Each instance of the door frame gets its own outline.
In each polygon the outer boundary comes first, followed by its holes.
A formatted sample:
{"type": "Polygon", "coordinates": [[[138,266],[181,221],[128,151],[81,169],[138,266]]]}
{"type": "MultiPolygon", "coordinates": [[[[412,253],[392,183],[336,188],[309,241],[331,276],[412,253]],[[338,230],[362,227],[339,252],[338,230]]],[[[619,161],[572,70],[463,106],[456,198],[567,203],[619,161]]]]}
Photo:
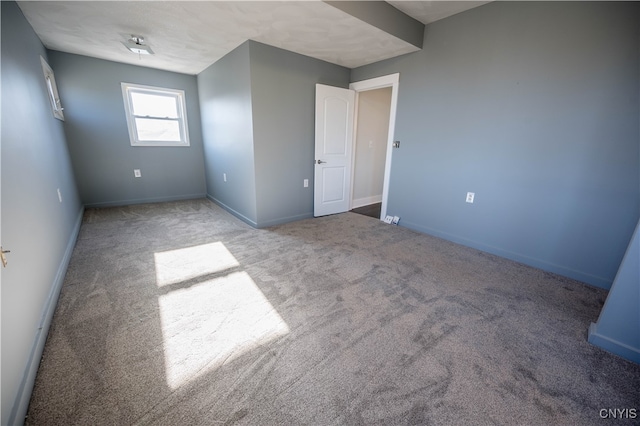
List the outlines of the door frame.
{"type": "MultiPolygon", "coordinates": [[[[387,208],[389,189],[391,163],[393,150],[397,104],[399,81],[399,73],[396,73],[388,75],[350,83],[349,88],[355,91],[356,95],[354,121],[354,142],[358,126],[357,120],[359,103],[359,92],[383,88],[388,87],[392,87],[390,111],[389,125],[383,183],[383,188],[380,220],[383,220],[387,213],[387,208]]],[[[351,174],[351,191],[349,203],[351,210],[353,197],[353,184],[355,171],[355,167],[352,163],[351,174]]],[[[352,162],[355,162],[355,156],[352,150],[352,162]]]]}

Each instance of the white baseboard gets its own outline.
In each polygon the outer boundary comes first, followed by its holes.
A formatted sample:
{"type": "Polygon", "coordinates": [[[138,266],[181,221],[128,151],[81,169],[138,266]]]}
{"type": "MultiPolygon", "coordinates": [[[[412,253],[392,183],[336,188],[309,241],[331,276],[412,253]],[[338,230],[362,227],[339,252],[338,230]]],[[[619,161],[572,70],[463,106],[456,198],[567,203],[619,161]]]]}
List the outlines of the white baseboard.
{"type": "Polygon", "coordinates": [[[352,203],[352,209],[365,206],[368,205],[382,202],[382,194],[373,196],[367,197],[365,197],[357,199],[353,199],[351,205],[352,203]]]}

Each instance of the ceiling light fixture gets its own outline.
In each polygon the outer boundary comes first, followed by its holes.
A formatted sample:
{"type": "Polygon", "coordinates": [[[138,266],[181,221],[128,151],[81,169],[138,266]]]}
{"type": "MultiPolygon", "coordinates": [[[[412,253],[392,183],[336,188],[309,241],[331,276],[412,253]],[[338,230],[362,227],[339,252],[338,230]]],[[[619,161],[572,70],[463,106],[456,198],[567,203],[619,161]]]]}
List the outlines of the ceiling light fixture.
{"type": "Polygon", "coordinates": [[[150,55],[154,54],[150,47],[144,44],[144,37],[135,35],[131,35],[131,38],[127,42],[123,42],[123,44],[126,48],[132,52],[140,55],[144,54],[146,55],[150,55]]]}

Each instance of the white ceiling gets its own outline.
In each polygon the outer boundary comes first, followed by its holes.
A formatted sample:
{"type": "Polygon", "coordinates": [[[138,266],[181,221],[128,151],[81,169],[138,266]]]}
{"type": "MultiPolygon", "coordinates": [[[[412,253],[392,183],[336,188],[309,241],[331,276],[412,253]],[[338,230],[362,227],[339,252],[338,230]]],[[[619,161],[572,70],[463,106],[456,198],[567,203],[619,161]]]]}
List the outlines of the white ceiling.
{"type": "MultiPolygon", "coordinates": [[[[324,2],[312,1],[53,1],[18,1],[19,5],[28,21],[48,49],[189,74],[197,74],[249,39],[347,67],[353,68],[418,50],[415,46],[358,19],[324,2]],[[133,34],[144,36],[146,42],[156,54],[151,56],[139,56],[128,51],[122,44],[133,34]]],[[[397,8],[425,24],[486,3],[486,1],[388,1],[397,8]]]]}
{"type": "Polygon", "coordinates": [[[387,2],[406,14],[423,23],[428,24],[453,15],[490,2],[493,0],[483,1],[460,1],[456,0],[446,1],[415,1],[411,0],[407,1],[397,1],[387,0],[387,2]]]}

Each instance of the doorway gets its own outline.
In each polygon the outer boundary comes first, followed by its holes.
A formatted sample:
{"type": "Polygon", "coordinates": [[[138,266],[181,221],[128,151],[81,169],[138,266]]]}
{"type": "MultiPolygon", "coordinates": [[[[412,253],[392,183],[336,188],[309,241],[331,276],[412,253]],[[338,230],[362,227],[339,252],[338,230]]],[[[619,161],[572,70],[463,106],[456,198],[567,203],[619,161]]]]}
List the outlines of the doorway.
{"type": "Polygon", "coordinates": [[[358,93],[355,118],[356,127],[354,139],[353,172],[351,202],[351,211],[371,217],[380,218],[381,214],[385,164],[391,101],[392,87],[381,88],[368,90],[358,93]]]}
{"type": "MultiPolygon", "coordinates": [[[[379,121],[388,122],[385,138],[384,131],[376,137],[379,141],[380,154],[384,153],[384,167],[382,173],[382,194],[376,193],[376,200],[369,196],[359,197],[357,202],[363,205],[380,202],[378,218],[382,219],[386,216],[392,151],[394,145],[393,141],[399,80],[399,73],[352,83],[349,89],[345,89],[316,83],[314,186],[314,217],[345,212],[353,209],[354,191],[354,167],[355,159],[353,143],[358,125],[355,116],[360,95],[366,92],[384,88],[390,88],[390,101],[384,109],[389,112],[380,116],[379,121]]],[[[365,136],[365,146],[374,147],[374,142],[365,136]]],[[[360,125],[364,129],[368,123],[364,119],[365,123],[360,125]]],[[[379,93],[389,94],[388,90],[379,93]]],[[[362,98],[367,98],[366,93],[362,98]]]]}
{"type": "Polygon", "coordinates": [[[395,124],[399,78],[399,73],[361,81],[350,84],[350,89],[356,91],[356,106],[354,130],[354,147],[351,186],[351,211],[382,219],[386,216],[389,186],[389,181],[395,124]]]}

